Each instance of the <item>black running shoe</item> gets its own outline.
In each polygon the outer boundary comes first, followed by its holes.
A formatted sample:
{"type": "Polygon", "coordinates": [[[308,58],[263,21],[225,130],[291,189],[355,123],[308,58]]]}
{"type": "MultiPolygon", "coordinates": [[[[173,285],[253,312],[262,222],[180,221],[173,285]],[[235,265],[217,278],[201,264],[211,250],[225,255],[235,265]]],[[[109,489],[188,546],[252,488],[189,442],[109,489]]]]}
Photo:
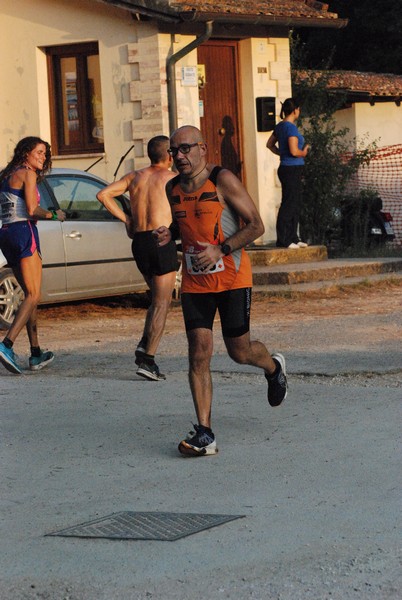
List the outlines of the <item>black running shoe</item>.
{"type": "Polygon", "coordinates": [[[181,441],[178,447],[179,452],[185,456],[196,457],[216,454],[218,451],[216,444],[215,436],[211,430],[201,425],[194,425],[195,431],[190,431],[185,440],[181,441]]]}
{"type": "Polygon", "coordinates": [[[29,359],[29,366],[31,371],[36,371],[41,369],[51,363],[54,359],[54,354],[49,351],[42,352],[41,350],[40,356],[31,356],[29,359]]]}
{"type": "Polygon", "coordinates": [[[157,381],[162,380],[166,380],[166,375],[160,373],[159,368],[156,364],[150,365],[144,362],[142,362],[137,370],[137,374],[147,379],[157,381]]]}
{"type": "Polygon", "coordinates": [[[264,374],[268,382],[268,401],[271,406],[275,407],[280,405],[286,398],[288,389],[286,373],[285,360],[282,354],[277,353],[273,353],[272,357],[276,365],[280,367],[278,371],[273,375],[264,374]]]}

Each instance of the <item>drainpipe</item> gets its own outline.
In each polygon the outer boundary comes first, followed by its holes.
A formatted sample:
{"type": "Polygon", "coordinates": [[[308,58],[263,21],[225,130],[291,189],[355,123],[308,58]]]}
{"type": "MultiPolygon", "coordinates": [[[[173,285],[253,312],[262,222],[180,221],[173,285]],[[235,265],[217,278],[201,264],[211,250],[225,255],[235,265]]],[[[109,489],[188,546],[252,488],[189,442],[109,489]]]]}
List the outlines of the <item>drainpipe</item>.
{"type": "Polygon", "coordinates": [[[171,133],[177,128],[177,104],[175,72],[175,65],[178,61],[211,37],[213,26],[213,21],[206,21],[206,28],[204,33],[189,44],[168,58],[166,66],[167,80],[168,103],[169,121],[169,129],[171,133]]]}

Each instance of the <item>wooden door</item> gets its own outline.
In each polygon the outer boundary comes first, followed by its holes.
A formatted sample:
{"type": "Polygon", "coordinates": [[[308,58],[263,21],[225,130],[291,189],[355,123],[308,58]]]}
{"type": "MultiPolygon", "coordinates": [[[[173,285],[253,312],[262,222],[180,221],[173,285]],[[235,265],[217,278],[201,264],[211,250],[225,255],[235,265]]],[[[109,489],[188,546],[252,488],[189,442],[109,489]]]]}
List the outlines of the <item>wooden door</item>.
{"type": "Polygon", "coordinates": [[[242,179],[242,160],[239,115],[237,52],[237,43],[233,41],[209,41],[198,47],[198,64],[204,66],[205,72],[205,80],[201,82],[199,91],[201,122],[201,130],[208,145],[208,161],[229,169],[242,179]]]}

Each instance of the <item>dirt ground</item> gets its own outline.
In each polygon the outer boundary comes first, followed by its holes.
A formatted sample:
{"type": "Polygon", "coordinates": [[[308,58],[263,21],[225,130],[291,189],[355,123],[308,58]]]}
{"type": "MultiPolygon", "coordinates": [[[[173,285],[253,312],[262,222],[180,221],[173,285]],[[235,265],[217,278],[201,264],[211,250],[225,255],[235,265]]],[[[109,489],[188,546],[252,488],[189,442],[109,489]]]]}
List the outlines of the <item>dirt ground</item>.
{"type": "MultiPolygon", "coordinates": [[[[251,324],[251,333],[266,342],[270,349],[306,349],[324,342],[327,349],[336,342],[338,328],[334,326],[334,320],[368,316],[388,316],[401,311],[402,303],[402,280],[390,279],[385,281],[354,286],[334,287],[328,291],[298,294],[291,296],[255,296],[252,303],[251,324]],[[306,334],[310,327],[314,333],[310,336],[306,334]]],[[[141,335],[148,301],[147,294],[135,294],[123,297],[40,307],[39,322],[42,345],[56,350],[73,336],[75,345],[86,344],[90,338],[97,344],[107,337],[136,343],[141,335]]],[[[173,302],[169,315],[159,351],[161,355],[169,353],[173,344],[176,355],[186,355],[187,351],[181,310],[179,302],[173,302]]],[[[388,339],[400,339],[401,333],[397,324],[387,323],[379,327],[367,319],[366,327],[362,321],[359,328],[359,341],[363,343],[366,338],[372,345],[388,339]]],[[[356,332],[349,327],[342,331],[343,347],[356,343],[356,332]]],[[[223,349],[218,323],[215,329],[215,350],[223,349]]]]}
{"type": "MultiPolygon", "coordinates": [[[[390,373],[387,367],[387,356],[394,358],[401,346],[402,333],[400,322],[402,302],[402,279],[390,279],[382,282],[367,283],[355,286],[334,287],[327,291],[298,294],[291,296],[255,296],[252,303],[251,320],[251,338],[263,341],[269,350],[305,356],[314,356],[317,351],[332,357],[337,354],[344,357],[351,351],[367,352],[367,366],[348,364],[346,357],[338,363],[337,377],[352,377],[359,381],[386,377],[389,385],[402,385],[402,370],[390,373]],[[376,369],[372,367],[376,352],[381,352],[381,365],[376,369]]],[[[41,345],[65,357],[64,364],[69,376],[78,377],[91,373],[99,375],[99,361],[105,344],[110,344],[111,353],[123,352],[128,356],[133,355],[133,363],[115,363],[115,376],[131,377],[135,372],[134,349],[141,336],[149,300],[147,294],[134,294],[128,296],[40,307],[39,312],[39,329],[41,345]],[[73,350],[84,350],[90,343],[92,351],[85,364],[73,350]]],[[[172,355],[183,358],[183,371],[187,370],[187,346],[180,304],[175,300],[170,310],[156,360],[162,368],[172,355]]],[[[313,360],[311,366],[306,361],[296,370],[288,363],[288,371],[295,377],[319,377],[326,373],[325,367],[320,371],[313,360]]],[[[217,317],[214,333],[214,354],[226,354],[217,317]]],[[[27,339],[23,333],[16,344],[16,352],[23,360],[28,359],[27,339]]]]}
{"type": "MultiPolygon", "coordinates": [[[[252,307],[252,322],[265,318],[270,315],[291,321],[298,321],[302,317],[327,317],[331,314],[353,314],[357,311],[367,314],[382,314],[402,307],[402,280],[389,278],[389,280],[352,286],[335,286],[329,290],[300,293],[295,293],[291,296],[254,296],[252,307]]],[[[98,316],[107,319],[122,318],[126,316],[143,318],[144,310],[148,305],[148,299],[146,294],[133,294],[125,296],[57,305],[40,306],[40,317],[50,322],[74,319],[85,319],[89,317],[98,316]]],[[[181,312],[179,302],[173,301],[168,320],[181,325],[181,312]]]]}

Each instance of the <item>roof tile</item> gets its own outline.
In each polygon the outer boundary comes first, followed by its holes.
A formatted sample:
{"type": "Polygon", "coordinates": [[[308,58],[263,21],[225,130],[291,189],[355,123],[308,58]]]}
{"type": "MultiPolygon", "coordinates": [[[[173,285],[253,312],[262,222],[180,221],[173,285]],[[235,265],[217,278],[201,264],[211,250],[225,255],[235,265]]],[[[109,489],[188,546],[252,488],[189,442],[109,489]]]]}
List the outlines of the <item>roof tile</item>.
{"type": "Polygon", "coordinates": [[[325,77],[327,80],[327,89],[358,93],[365,93],[371,96],[381,96],[398,97],[402,96],[402,75],[388,74],[381,74],[369,72],[349,71],[320,71],[298,70],[293,74],[295,82],[307,81],[316,78],[325,77]]]}
{"type": "Polygon", "coordinates": [[[177,10],[178,9],[184,12],[197,10],[195,11],[206,13],[216,14],[228,13],[235,15],[253,16],[257,15],[287,17],[296,17],[336,19],[338,14],[328,12],[328,5],[316,0],[262,0],[258,1],[246,0],[241,1],[237,0],[170,0],[170,7],[177,10]]]}

